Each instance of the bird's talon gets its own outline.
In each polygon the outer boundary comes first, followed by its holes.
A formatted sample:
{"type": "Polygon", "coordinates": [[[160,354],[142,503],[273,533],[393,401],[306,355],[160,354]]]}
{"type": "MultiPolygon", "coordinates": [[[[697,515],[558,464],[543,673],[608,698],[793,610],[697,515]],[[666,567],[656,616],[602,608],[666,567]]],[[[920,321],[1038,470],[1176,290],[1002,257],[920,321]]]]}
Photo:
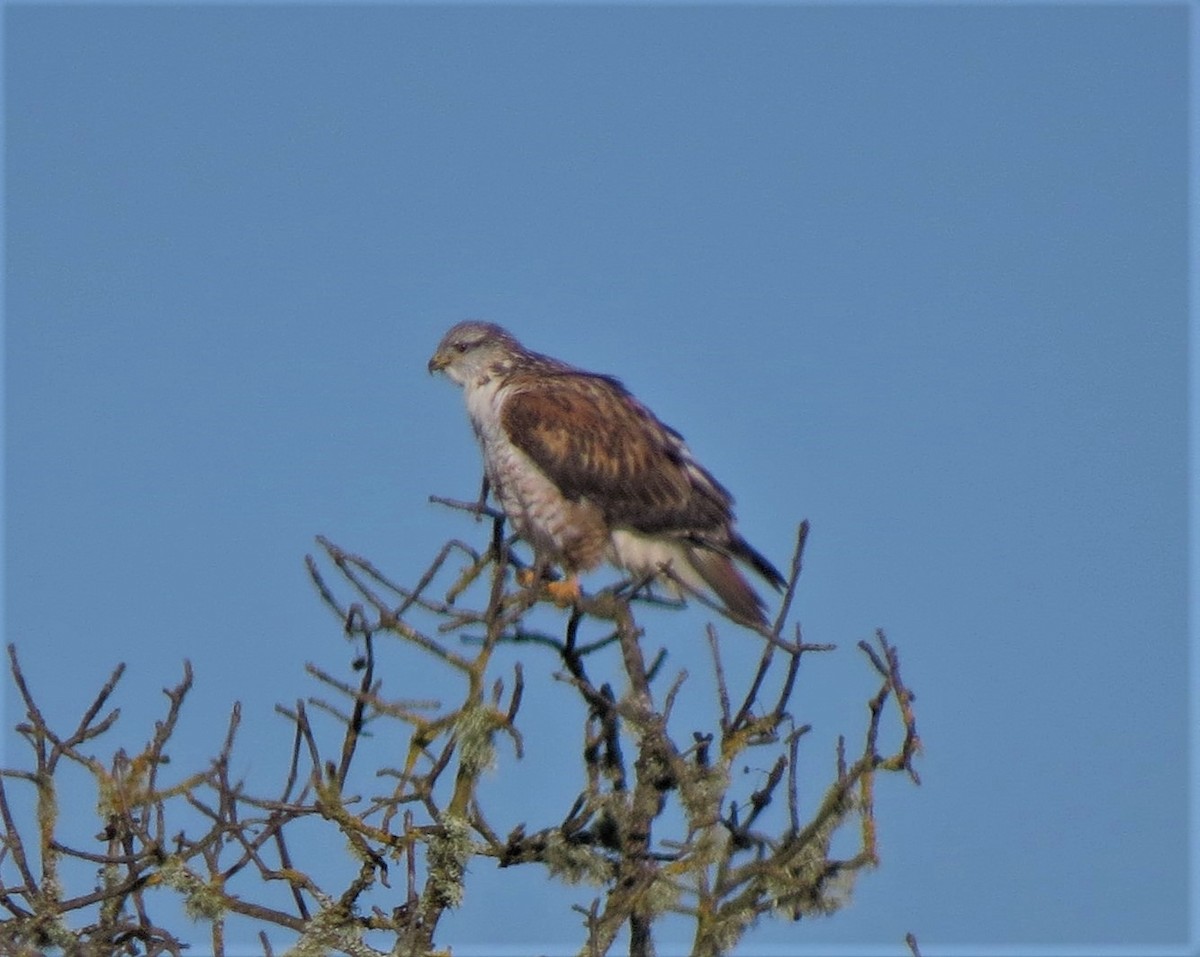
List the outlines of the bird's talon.
{"type": "Polygon", "coordinates": [[[578,579],[573,576],[561,581],[548,582],[544,589],[557,606],[565,608],[576,603],[581,596],[581,589],[578,579]]]}

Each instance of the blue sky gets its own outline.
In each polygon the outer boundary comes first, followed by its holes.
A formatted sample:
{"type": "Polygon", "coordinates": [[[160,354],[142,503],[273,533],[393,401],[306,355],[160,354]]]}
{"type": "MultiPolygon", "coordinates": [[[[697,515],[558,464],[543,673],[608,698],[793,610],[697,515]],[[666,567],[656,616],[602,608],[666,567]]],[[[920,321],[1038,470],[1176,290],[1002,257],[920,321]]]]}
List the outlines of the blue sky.
{"type": "MultiPolygon", "coordinates": [[[[316,691],[303,663],[344,670],[351,652],[307,581],[301,560],[318,532],[413,581],[445,539],[484,533],[426,498],[474,494],[480,466],[457,391],[424,368],[445,327],[466,316],[501,322],[534,348],[624,379],[737,495],[742,532],[782,566],[802,517],[814,526],[796,610],[808,640],[841,643],[837,656],[807,663],[793,710],[816,727],[807,757],[814,787],[828,778],[835,735],[861,728],[871,681],[852,644],[881,625],[900,648],[925,743],[920,789],[892,780],[879,789],[882,868],[860,879],[851,907],[829,920],[761,926],[745,952],[899,951],[912,930],[926,953],[1187,950],[1189,925],[1187,5],[1080,6],[28,6],[5,7],[5,630],[53,714],[72,721],[116,662],[125,660],[120,744],[143,740],[186,656],[198,678],[173,760],[185,768],[216,752],[231,702],[243,701],[242,774],[278,781],[291,741],[273,706],[316,691]]],[[[577,892],[554,892],[536,925],[509,919],[543,879],[479,866],[442,943],[455,948],[567,949],[578,940],[577,892]]],[[[528,818],[531,789],[560,815],[577,787],[568,768],[538,766],[538,747],[576,749],[546,660],[516,650],[531,680],[525,762],[504,753],[491,779],[499,821],[528,818]]],[[[647,619],[674,666],[704,673],[703,608],[647,619]]],[[[422,663],[393,648],[392,695],[425,694],[422,663]]],[[[6,682],[6,728],[21,718],[6,682]]],[[[696,693],[696,721],[708,720],[712,700],[696,693]]]]}

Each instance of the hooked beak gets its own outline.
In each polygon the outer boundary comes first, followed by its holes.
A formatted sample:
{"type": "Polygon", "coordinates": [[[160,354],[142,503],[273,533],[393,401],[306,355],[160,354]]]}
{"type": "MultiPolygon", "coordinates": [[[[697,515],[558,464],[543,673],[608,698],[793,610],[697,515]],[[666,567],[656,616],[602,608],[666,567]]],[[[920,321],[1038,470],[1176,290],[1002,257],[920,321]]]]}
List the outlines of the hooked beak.
{"type": "Polygon", "coordinates": [[[427,368],[430,374],[444,370],[450,364],[450,358],[446,353],[439,351],[429,360],[427,368]]]}

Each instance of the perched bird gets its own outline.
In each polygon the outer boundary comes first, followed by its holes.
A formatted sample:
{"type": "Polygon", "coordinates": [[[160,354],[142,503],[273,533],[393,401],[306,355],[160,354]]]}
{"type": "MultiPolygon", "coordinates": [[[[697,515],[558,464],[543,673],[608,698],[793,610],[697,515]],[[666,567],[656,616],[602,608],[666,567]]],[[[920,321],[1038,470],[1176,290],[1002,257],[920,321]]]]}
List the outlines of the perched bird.
{"type": "Polygon", "coordinates": [[[496,324],[468,321],[451,327],[427,365],[430,372],[442,371],[463,387],[468,414],[482,449],[487,482],[518,534],[532,546],[538,566],[560,565],[567,579],[547,586],[563,604],[579,596],[578,574],[607,560],[637,575],[653,575],[670,580],[663,567],[692,589],[713,591],[734,616],[755,624],[765,624],[763,601],[734,565],[735,560],[745,563],[773,586],[779,589],[785,581],[778,570],[736,532],[731,494],[695,460],[680,434],[664,424],[614,377],[590,373],[523,347],[512,335],[496,324]]]}

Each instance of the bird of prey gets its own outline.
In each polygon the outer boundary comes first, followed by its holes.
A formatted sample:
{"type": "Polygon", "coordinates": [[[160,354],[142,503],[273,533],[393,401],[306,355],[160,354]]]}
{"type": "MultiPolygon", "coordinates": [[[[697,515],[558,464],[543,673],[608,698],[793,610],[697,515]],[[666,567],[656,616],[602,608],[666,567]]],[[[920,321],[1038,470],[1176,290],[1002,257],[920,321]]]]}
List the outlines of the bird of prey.
{"type": "Polygon", "coordinates": [[[758,625],[765,624],[764,603],[734,564],[741,561],[778,590],[785,581],[776,567],[742,538],[735,528],[732,496],[693,456],[680,434],[663,423],[615,378],[585,371],[525,348],[508,331],[492,323],[466,321],[449,329],[427,365],[430,372],[442,371],[463,388],[469,418],[482,449],[486,480],[516,531],[534,550],[536,567],[561,566],[567,579],[546,586],[562,605],[580,597],[578,575],[606,560],[635,574],[660,577],[678,594],[674,577],[696,591],[712,590],[734,617],[758,625]]]}

